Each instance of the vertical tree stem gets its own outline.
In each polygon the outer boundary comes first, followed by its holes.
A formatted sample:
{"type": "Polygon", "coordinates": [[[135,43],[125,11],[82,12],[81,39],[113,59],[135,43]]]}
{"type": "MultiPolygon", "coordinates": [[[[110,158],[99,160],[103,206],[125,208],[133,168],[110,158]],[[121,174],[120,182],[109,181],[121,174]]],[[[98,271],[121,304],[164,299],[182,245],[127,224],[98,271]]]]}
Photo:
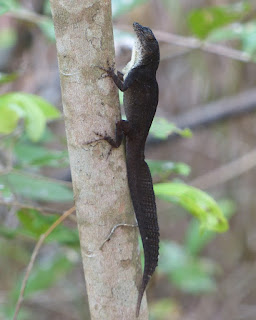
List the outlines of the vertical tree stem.
{"type": "MultiPolygon", "coordinates": [[[[111,13],[111,0],[51,0],[51,5],[55,29],[65,122],[75,200],[83,263],[91,315],[91,319],[104,320],[122,319],[126,320],[135,319],[135,312],[137,296],[137,287],[141,280],[140,263],[138,245],[138,231],[134,228],[118,228],[109,241],[100,249],[102,243],[114,225],[122,223],[135,224],[127,182],[123,147],[113,150],[108,158],[110,147],[104,140],[93,144],[88,142],[97,139],[95,132],[103,134],[106,132],[114,137],[115,122],[120,118],[119,104],[117,91],[110,78],[101,78],[102,71],[96,66],[107,66],[107,59],[112,63],[114,55],[111,13]]],[[[145,298],[139,319],[148,319],[145,298]]]]}

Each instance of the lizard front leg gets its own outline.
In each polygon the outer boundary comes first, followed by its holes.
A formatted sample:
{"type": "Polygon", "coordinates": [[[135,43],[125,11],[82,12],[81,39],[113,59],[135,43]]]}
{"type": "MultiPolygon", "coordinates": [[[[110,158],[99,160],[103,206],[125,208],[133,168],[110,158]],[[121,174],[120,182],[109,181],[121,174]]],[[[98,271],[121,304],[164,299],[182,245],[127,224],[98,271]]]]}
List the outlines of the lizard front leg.
{"type": "Polygon", "coordinates": [[[117,74],[115,74],[114,67],[109,64],[109,60],[108,62],[107,60],[108,68],[105,68],[100,66],[97,67],[107,73],[106,77],[111,77],[118,88],[123,92],[127,90],[128,88],[127,82],[123,81],[123,74],[121,72],[117,71],[117,74]]]}

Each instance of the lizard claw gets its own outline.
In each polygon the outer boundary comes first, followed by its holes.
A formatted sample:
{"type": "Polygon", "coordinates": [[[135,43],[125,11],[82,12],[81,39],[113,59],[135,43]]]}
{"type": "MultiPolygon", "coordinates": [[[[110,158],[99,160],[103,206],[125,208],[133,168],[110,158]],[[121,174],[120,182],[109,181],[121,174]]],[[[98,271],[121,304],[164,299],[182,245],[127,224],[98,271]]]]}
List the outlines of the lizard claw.
{"type": "MultiPolygon", "coordinates": [[[[109,137],[105,131],[105,134],[103,135],[97,132],[94,132],[97,137],[98,135],[99,139],[95,140],[97,141],[104,140],[108,142],[109,142],[110,139],[112,142],[112,138],[110,136],[109,137]]],[[[113,147],[111,146],[110,145],[110,149],[107,155],[107,159],[108,159],[112,152],[113,147]]]]}
{"type": "Polygon", "coordinates": [[[114,73],[114,64],[115,66],[114,62],[111,66],[109,60],[107,60],[107,62],[108,68],[105,68],[101,66],[95,66],[98,68],[106,73],[106,74],[101,76],[101,78],[112,77],[114,73]]]}
{"type": "Polygon", "coordinates": [[[90,141],[83,143],[84,146],[94,143],[98,144],[96,143],[100,142],[98,141],[105,140],[105,135],[107,134],[103,135],[97,132],[94,132],[95,135],[99,137],[99,139],[90,140],[90,141]]]}
{"type": "Polygon", "coordinates": [[[105,140],[105,138],[107,135],[106,131],[104,135],[99,133],[100,132],[95,132],[94,130],[94,134],[100,138],[96,140],[98,141],[101,140],[105,140]]]}

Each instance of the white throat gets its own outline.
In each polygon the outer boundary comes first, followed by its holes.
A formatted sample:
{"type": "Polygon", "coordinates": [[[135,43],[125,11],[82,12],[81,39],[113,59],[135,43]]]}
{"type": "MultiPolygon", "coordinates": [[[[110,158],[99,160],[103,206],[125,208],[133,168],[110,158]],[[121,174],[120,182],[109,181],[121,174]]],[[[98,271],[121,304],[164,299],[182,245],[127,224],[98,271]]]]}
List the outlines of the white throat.
{"type": "Polygon", "coordinates": [[[136,39],[133,46],[131,59],[128,63],[123,69],[122,72],[124,75],[124,79],[125,79],[129,72],[134,68],[139,65],[142,59],[142,47],[140,41],[137,39],[136,39]]]}

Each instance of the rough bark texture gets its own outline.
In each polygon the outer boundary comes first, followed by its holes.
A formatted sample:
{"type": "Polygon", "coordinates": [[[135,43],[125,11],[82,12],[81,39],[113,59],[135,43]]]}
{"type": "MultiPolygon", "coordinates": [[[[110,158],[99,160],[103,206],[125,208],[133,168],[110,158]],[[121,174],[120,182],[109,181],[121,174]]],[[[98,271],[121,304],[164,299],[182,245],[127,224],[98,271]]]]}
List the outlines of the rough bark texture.
{"type": "MultiPolygon", "coordinates": [[[[66,129],[78,223],[83,263],[90,309],[92,319],[110,320],[117,319],[135,319],[135,311],[138,292],[137,288],[141,280],[141,275],[138,242],[138,231],[134,228],[118,228],[109,242],[105,244],[102,250],[98,249],[114,225],[120,223],[134,223],[134,216],[127,185],[126,170],[123,146],[108,155],[110,147],[105,141],[89,144],[85,143],[97,138],[94,132],[114,134],[115,123],[120,117],[117,89],[110,78],[101,78],[102,71],[97,66],[107,66],[107,57],[111,63],[114,56],[111,14],[111,0],[89,0],[85,1],[75,0],[51,0],[51,4],[55,29],[66,129]]],[[[148,318],[145,298],[144,297],[139,320],[148,318]]]]}

